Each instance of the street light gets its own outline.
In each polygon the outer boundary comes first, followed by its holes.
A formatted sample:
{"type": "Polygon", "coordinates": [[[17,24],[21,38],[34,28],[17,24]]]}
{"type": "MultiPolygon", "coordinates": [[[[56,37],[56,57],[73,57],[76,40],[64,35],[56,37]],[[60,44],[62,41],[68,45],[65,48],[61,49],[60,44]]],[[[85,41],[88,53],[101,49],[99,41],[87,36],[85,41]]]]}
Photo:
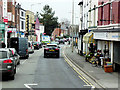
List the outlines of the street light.
{"type": "Polygon", "coordinates": [[[74,26],[73,28],[74,24],[74,0],[73,0],[72,5],[72,53],[74,48],[73,45],[73,34],[74,26]]]}

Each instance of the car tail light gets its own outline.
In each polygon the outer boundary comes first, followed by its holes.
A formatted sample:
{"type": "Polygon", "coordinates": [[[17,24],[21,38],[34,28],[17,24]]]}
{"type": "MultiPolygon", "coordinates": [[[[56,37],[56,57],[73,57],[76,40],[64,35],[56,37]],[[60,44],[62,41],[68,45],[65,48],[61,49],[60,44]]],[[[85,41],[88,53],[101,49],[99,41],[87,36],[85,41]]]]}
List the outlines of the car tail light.
{"type": "Polygon", "coordinates": [[[32,50],[32,46],[31,44],[31,48],[32,50]]]}
{"type": "Polygon", "coordinates": [[[37,43],[37,45],[38,45],[38,44],[37,43]]]}
{"type": "Polygon", "coordinates": [[[45,48],[45,50],[49,50],[49,48],[45,48]]]}
{"type": "Polygon", "coordinates": [[[12,63],[12,60],[8,59],[9,60],[4,60],[3,63],[12,63]]]}
{"type": "Polygon", "coordinates": [[[26,49],[26,52],[28,52],[28,49],[26,49]]]}
{"type": "Polygon", "coordinates": [[[59,50],[57,47],[55,50],[59,50]]]}

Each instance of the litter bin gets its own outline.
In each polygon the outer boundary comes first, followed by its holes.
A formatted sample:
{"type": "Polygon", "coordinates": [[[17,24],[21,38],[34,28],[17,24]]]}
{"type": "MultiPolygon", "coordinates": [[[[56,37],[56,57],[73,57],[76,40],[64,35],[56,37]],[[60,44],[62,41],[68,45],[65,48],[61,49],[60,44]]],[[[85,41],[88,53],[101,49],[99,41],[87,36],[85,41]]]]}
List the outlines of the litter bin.
{"type": "Polygon", "coordinates": [[[113,66],[111,65],[104,65],[104,71],[109,73],[112,72],[113,72],[113,66]]]}

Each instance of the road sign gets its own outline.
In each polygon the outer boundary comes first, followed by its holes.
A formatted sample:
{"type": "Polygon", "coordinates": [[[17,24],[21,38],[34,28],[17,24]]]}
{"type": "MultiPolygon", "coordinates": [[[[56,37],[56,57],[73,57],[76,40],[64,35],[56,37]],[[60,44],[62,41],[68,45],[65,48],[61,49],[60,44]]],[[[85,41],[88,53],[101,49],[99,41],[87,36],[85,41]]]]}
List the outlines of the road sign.
{"type": "Polygon", "coordinates": [[[8,23],[8,19],[4,19],[3,21],[8,23]]]}

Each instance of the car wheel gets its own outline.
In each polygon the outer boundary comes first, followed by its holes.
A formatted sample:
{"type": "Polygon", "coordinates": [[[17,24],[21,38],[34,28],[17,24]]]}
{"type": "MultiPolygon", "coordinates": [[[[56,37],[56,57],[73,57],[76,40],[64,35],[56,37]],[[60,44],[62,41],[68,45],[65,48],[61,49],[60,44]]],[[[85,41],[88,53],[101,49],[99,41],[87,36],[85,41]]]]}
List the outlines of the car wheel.
{"type": "Polygon", "coordinates": [[[59,58],[59,54],[57,54],[56,57],[59,58]]]}
{"type": "Polygon", "coordinates": [[[19,65],[20,65],[20,61],[16,64],[19,65]]]}
{"type": "Polygon", "coordinates": [[[15,65],[14,74],[16,74],[16,67],[15,65]]]}
{"type": "Polygon", "coordinates": [[[29,57],[29,55],[28,55],[24,58],[28,59],[29,57]]]}
{"type": "Polygon", "coordinates": [[[44,54],[44,58],[47,58],[47,55],[44,54]]]}
{"type": "Polygon", "coordinates": [[[11,78],[9,79],[14,80],[15,78],[15,74],[9,77],[11,78]]]}

